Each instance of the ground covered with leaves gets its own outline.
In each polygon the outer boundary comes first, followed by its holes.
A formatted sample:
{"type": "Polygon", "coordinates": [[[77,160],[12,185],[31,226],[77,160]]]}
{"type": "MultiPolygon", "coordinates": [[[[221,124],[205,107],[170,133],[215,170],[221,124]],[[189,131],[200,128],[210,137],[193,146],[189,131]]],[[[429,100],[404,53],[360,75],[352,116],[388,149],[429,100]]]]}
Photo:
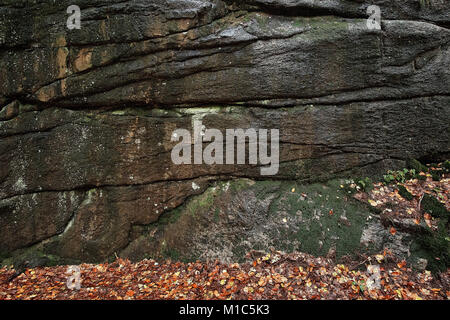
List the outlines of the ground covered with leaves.
{"type": "Polygon", "coordinates": [[[355,198],[363,202],[367,202],[379,215],[383,224],[393,236],[398,231],[406,232],[414,235],[422,250],[422,255],[427,258],[426,268],[434,272],[448,270],[450,263],[450,161],[426,166],[415,160],[409,163],[409,167],[402,170],[388,172],[384,177],[384,181],[373,183],[364,179],[353,183],[353,187],[359,191],[354,194],[355,198]]]}
{"type": "Polygon", "coordinates": [[[166,261],[145,260],[135,263],[119,258],[112,263],[98,264],[82,264],[71,270],[69,266],[27,268],[20,273],[9,267],[0,268],[0,300],[21,299],[220,299],[412,299],[450,299],[449,238],[448,232],[450,203],[449,199],[450,185],[449,172],[450,166],[448,162],[426,167],[417,162],[413,164],[416,168],[388,172],[383,181],[374,183],[366,178],[340,187],[348,189],[355,198],[366,203],[378,212],[393,235],[399,230],[421,233],[431,261],[439,268],[433,272],[412,270],[406,261],[400,261],[387,250],[371,256],[364,256],[358,261],[350,260],[337,264],[334,260],[301,253],[285,253],[274,251],[270,253],[250,252],[246,263],[196,262],[187,263],[166,261]],[[75,287],[78,278],[79,288],[75,287]]]}
{"type": "Polygon", "coordinates": [[[161,264],[153,260],[146,260],[136,263],[121,259],[109,264],[80,264],[80,289],[69,289],[67,284],[73,272],[67,273],[68,266],[48,267],[28,269],[11,281],[7,281],[14,271],[6,268],[0,269],[0,299],[450,299],[450,271],[433,276],[429,271],[418,273],[408,268],[405,262],[396,262],[385,252],[372,258],[373,262],[380,263],[379,279],[376,272],[366,267],[371,263],[369,258],[365,265],[354,268],[341,264],[334,264],[331,260],[300,253],[283,254],[277,251],[255,259],[252,263],[237,264],[207,263],[200,262],[186,263],[168,261],[161,264]]]}

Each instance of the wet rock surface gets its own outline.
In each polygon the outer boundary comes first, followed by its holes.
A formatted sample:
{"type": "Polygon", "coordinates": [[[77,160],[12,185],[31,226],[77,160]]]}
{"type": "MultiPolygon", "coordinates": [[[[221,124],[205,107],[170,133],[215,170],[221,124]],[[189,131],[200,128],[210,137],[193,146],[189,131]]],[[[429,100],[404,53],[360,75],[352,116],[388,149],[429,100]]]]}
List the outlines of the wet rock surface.
{"type": "MultiPolygon", "coordinates": [[[[241,178],[261,180],[260,167],[247,165],[174,165],[169,156],[173,147],[170,134],[177,128],[192,130],[193,120],[200,119],[207,128],[275,128],[280,130],[280,169],[274,180],[312,182],[350,174],[367,174],[402,166],[406,159],[449,155],[450,85],[450,14],[448,1],[286,1],[231,1],[181,0],[79,1],[82,17],[81,30],[68,30],[66,26],[68,1],[20,1],[0,0],[0,194],[0,255],[4,257],[30,250],[78,261],[100,261],[135,247],[139,254],[151,252],[160,243],[147,241],[139,247],[135,239],[166,213],[183,205],[193,196],[202,194],[217,181],[241,178]],[[367,7],[372,4],[380,5],[382,14],[381,30],[369,30],[366,25],[367,7]]],[[[251,193],[230,202],[229,214],[252,228],[264,221],[267,199],[257,199],[251,193]],[[255,210],[252,216],[240,215],[255,210]]],[[[277,244],[285,235],[272,235],[261,229],[261,234],[277,244]]],[[[281,195],[274,190],[274,199],[281,195]]]]}
{"type": "Polygon", "coordinates": [[[417,233],[404,230],[393,233],[384,225],[383,216],[375,212],[341,188],[342,179],[331,180],[326,183],[318,183],[303,185],[293,181],[256,181],[245,179],[217,183],[200,196],[188,201],[185,205],[166,213],[158,222],[136,230],[136,238],[120,253],[121,257],[136,260],[151,258],[161,259],[169,257],[175,260],[190,261],[213,261],[218,260],[226,262],[245,261],[249,258],[247,253],[269,252],[277,249],[287,252],[305,252],[339,261],[356,260],[368,255],[385,252],[421,268],[427,261],[421,258],[420,246],[416,245],[417,233]]]}

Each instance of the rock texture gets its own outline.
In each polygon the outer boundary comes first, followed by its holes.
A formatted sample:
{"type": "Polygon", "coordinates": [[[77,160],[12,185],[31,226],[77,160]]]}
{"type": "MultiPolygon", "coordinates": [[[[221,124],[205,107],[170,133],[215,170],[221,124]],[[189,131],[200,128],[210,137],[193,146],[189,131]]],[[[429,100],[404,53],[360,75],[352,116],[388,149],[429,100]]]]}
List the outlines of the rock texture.
{"type": "Polygon", "coordinates": [[[414,240],[426,228],[413,224],[416,229],[413,233],[403,226],[398,224],[399,232],[392,234],[383,226],[384,218],[373,212],[366,206],[351,197],[339,186],[344,182],[340,179],[308,185],[302,185],[288,181],[255,181],[244,179],[218,183],[208,189],[200,196],[190,200],[184,205],[168,213],[156,223],[135,228],[129,245],[122,250],[119,255],[136,260],[151,257],[162,257],[167,256],[179,260],[220,260],[230,262],[245,260],[247,252],[276,250],[308,252],[318,256],[325,256],[338,259],[355,258],[355,254],[379,253],[385,249],[390,251],[396,256],[415,264],[421,254],[414,240]]]}
{"type": "Polygon", "coordinates": [[[353,1],[269,0],[236,1],[204,0],[110,0],[78,1],[81,11],[81,29],[68,30],[66,9],[73,1],[26,0],[0,0],[0,188],[0,252],[3,256],[34,250],[68,259],[91,261],[105,260],[133,243],[135,228],[155,223],[164,213],[181,206],[189,197],[203,193],[212,182],[240,177],[262,180],[258,166],[238,165],[174,165],[169,156],[175,143],[169,140],[175,128],[192,129],[192,121],[200,119],[209,128],[280,128],[280,171],[270,179],[309,182],[347,174],[400,166],[405,159],[448,155],[450,148],[449,130],[450,116],[450,6],[447,0],[353,1]],[[367,7],[373,4],[381,6],[382,30],[369,30],[366,25],[367,7]]]}

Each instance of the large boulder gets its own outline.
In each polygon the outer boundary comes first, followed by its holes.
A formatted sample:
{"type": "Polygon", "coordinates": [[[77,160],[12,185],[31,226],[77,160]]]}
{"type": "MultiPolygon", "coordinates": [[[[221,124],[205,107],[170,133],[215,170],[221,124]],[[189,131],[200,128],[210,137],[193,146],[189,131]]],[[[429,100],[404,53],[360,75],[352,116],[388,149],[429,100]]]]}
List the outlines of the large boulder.
{"type": "MultiPolygon", "coordinates": [[[[70,1],[20,0],[0,0],[0,119],[0,256],[7,256],[32,250],[80,261],[100,261],[133,248],[133,256],[142,256],[151,251],[146,227],[219,181],[238,178],[288,180],[311,182],[351,174],[366,174],[401,166],[408,158],[444,157],[449,154],[450,85],[450,8],[447,1],[364,1],[254,0],[250,1],[190,0],[169,1],[115,0],[78,1],[81,11],[81,29],[69,30],[66,25],[70,1]],[[201,121],[208,128],[279,129],[280,138],[280,168],[275,176],[262,177],[260,165],[175,165],[171,159],[171,151],[176,144],[171,138],[175,129],[194,130],[194,121],[201,121]],[[381,29],[368,29],[367,24],[367,7],[373,4],[381,6],[381,29]],[[145,236],[147,245],[136,246],[136,238],[145,236]]],[[[264,206],[263,202],[245,205],[264,206]]]]}

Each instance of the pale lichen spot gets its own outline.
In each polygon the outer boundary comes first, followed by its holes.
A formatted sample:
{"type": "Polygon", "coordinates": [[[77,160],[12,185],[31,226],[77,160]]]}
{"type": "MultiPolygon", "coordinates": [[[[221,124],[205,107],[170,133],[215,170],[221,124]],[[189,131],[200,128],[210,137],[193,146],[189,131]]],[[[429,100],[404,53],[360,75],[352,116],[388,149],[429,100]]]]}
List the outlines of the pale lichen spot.
{"type": "Polygon", "coordinates": [[[195,182],[192,182],[192,188],[193,190],[197,190],[200,189],[200,185],[199,187],[195,182]]]}
{"type": "Polygon", "coordinates": [[[224,184],[222,190],[223,188],[223,191],[227,192],[228,191],[230,186],[230,182],[228,182],[224,184]]]}
{"type": "Polygon", "coordinates": [[[15,183],[13,186],[14,190],[17,191],[22,191],[26,189],[27,185],[25,183],[23,178],[21,177],[19,177],[19,178],[15,183]]]}

